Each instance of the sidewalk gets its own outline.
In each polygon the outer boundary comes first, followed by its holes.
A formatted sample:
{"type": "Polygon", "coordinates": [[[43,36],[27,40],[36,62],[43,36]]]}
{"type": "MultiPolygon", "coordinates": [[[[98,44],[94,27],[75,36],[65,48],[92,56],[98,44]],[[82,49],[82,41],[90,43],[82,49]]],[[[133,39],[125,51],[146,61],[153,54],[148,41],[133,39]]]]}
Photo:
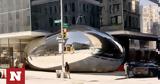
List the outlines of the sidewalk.
{"type": "MultiPolygon", "coordinates": [[[[132,84],[158,84],[160,81],[156,78],[134,78],[126,79],[123,72],[104,73],[71,73],[71,79],[66,79],[56,78],[56,73],[54,72],[50,72],[34,71],[26,71],[26,84],[51,84],[55,83],[60,84],[129,84],[127,83],[132,84]]],[[[0,84],[6,84],[5,81],[5,79],[0,79],[0,84]]]]}

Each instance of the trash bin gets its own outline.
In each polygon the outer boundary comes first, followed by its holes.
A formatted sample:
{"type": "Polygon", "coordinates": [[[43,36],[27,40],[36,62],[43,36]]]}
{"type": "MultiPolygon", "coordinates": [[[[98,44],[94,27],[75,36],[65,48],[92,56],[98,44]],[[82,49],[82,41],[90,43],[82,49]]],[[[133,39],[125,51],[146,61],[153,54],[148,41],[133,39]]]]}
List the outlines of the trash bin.
{"type": "Polygon", "coordinates": [[[60,79],[61,75],[62,70],[56,70],[56,75],[58,79],[59,77],[60,79]]]}

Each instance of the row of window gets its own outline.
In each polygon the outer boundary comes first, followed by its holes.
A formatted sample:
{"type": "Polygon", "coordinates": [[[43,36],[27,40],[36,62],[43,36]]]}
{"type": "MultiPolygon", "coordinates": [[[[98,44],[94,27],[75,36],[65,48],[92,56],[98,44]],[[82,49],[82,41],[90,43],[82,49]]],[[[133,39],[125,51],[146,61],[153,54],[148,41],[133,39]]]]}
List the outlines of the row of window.
{"type": "MultiPolygon", "coordinates": [[[[42,11],[42,9],[43,7],[46,15],[49,14],[55,14],[59,13],[60,9],[60,7],[59,6],[55,6],[45,7],[43,6],[41,9],[40,7],[39,5],[38,9],[35,9],[35,13],[37,10],[40,14],[42,11]]],[[[76,10],[75,3],[72,3],[68,4],[64,4],[63,7],[65,13],[68,12],[75,12],[76,10]]]]}
{"type": "Polygon", "coordinates": [[[126,16],[125,21],[124,19],[125,24],[125,28],[126,27],[138,28],[139,22],[138,18],[130,16],[126,16]]]}
{"type": "Polygon", "coordinates": [[[24,10],[22,11],[12,12],[10,13],[0,14],[0,33],[7,33],[21,31],[29,31],[31,29],[30,26],[30,12],[29,11],[31,10],[24,10]]]}
{"type": "Polygon", "coordinates": [[[64,4],[64,12],[67,12],[71,10],[73,12],[75,12],[75,7],[76,9],[75,4],[76,3],[71,3],[69,4],[64,4]]]}
{"type": "MultiPolygon", "coordinates": [[[[130,27],[137,28],[137,26],[138,24],[139,26],[138,21],[139,23],[138,18],[129,16],[126,16],[124,19],[125,25],[124,23],[125,27],[130,27]]],[[[122,22],[122,17],[120,16],[113,16],[115,17],[111,17],[111,23],[112,25],[121,24],[122,22]]]]}
{"type": "Polygon", "coordinates": [[[110,14],[112,14],[116,13],[120,11],[120,4],[114,4],[109,6],[110,14]]]}
{"type": "Polygon", "coordinates": [[[122,22],[122,17],[120,16],[113,16],[115,17],[111,17],[111,23],[112,25],[121,24],[122,22]]]}
{"type": "MultiPolygon", "coordinates": [[[[134,12],[138,12],[139,8],[138,10],[138,2],[135,2],[135,4],[131,3],[133,2],[128,2],[125,0],[124,0],[123,5],[124,10],[133,11],[134,12]]],[[[122,3],[114,3],[109,6],[109,10],[110,14],[114,14],[118,12],[119,12],[121,7],[120,8],[121,4],[122,3]]],[[[110,0],[113,1],[115,0],[110,0]]]]}
{"type": "Polygon", "coordinates": [[[58,6],[50,6],[48,9],[47,7],[45,8],[44,9],[46,15],[49,14],[54,14],[52,13],[57,14],[59,9],[58,6]]]}
{"type": "Polygon", "coordinates": [[[12,11],[23,9],[29,8],[29,3],[30,5],[29,0],[0,0],[0,13],[12,11]]]}
{"type": "MultiPolygon", "coordinates": [[[[46,15],[49,14],[54,14],[52,13],[56,14],[60,9],[59,6],[55,6],[45,7],[44,9],[44,5],[42,8],[38,7],[38,8],[33,10],[36,12],[37,12],[41,13],[42,11],[42,9],[43,7],[46,15]]],[[[76,10],[76,8],[75,3],[71,3],[69,4],[64,4],[63,7],[65,13],[70,12],[75,12],[76,10]]],[[[83,7],[82,8],[83,12],[88,12],[89,10],[89,5],[85,4],[83,4],[79,5],[83,7]]]]}
{"type": "MultiPolygon", "coordinates": [[[[69,11],[75,12],[76,10],[75,11],[76,8],[75,3],[72,3],[68,4],[64,4],[64,12],[71,12],[69,11]]],[[[89,5],[87,4],[80,4],[79,7],[80,5],[80,10],[83,12],[89,12],[89,5]]]]}

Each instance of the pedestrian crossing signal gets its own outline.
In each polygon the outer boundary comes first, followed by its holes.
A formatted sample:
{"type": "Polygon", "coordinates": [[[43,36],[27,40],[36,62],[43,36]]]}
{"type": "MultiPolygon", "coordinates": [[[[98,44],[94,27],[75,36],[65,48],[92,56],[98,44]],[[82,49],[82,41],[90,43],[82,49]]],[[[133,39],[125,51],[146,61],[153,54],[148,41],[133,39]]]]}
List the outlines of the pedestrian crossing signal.
{"type": "Polygon", "coordinates": [[[67,29],[65,27],[63,30],[63,38],[66,39],[67,37],[67,29]]]}

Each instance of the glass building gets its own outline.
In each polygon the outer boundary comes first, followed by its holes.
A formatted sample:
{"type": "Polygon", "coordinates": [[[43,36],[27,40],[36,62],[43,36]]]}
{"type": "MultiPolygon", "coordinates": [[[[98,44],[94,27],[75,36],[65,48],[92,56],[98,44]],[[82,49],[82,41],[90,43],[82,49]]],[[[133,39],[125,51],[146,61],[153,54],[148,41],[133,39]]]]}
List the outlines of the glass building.
{"type": "Polygon", "coordinates": [[[31,30],[30,13],[30,1],[28,0],[0,0],[0,33],[9,33],[14,32],[25,31],[29,31],[31,30]]]}

